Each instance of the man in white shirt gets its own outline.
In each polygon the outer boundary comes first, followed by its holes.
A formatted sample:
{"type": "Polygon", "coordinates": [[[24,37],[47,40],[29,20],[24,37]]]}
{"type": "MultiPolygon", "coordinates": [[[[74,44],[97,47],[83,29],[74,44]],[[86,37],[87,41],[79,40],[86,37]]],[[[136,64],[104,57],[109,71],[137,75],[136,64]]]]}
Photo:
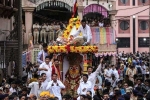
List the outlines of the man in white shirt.
{"type": "Polygon", "coordinates": [[[42,73],[41,76],[43,80],[42,85],[44,91],[46,91],[46,88],[48,84],[48,81],[46,79],[47,77],[45,73],[42,73]]]}
{"type": "Polygon", "coordinates": [[[142,62],[141,67],[143,78],[144,81],[145,79],[146,71],[147,67],[146,67],[144,62],[142,62]]]}
{"type": "Polygon", "coordinates": [[[38,53],[37,60],[38,63],[41,64],[45,61],[45,57],[48,56],[48,52],[47,49],[48,45],[45,43],[43,43],[43,50],[42,50],[38,53]]]}
{"type": "Polygon", "coordinates": [[[55,95],[54,96],[59,98],[59,100],[62,100],[61,93],[61,89],[64,89],[65,87],[65,86],[61,81],[57,79],[57,74],[53,74],[52,77],[52,81],[49,82],[47,87],[46,90],[49,90],[51,94],[55,95]]]}
{"type": "Polygon", "coordinates": [[[51,69],[52,63],[51,64],[50,60],[49,56],[46,56],[45,58],[45,62],[42,63],[39,68],[40,74],[41,76],[42,73],[46,73],[46,77],[48,77],[46,79],[48,82],[51,81],[52,67],[51,69]]]}
{"type": "MultiPolygon", "coordinates": [[[[89,78],[87,74],[83,74],[83,80],[84,81],[80,82],[79,88],[78,86],[77,92],[79,96],[82,95],[86,95],[87,92],[92,90],[92,85],[90,81],[88,81],[88,77],[89,78]]],[[[78,97],[77,100],[80,100],[80,97],[78,97]]]]}
{"type": "Polygon", "coordinates": [[[107,65],[104,73],[105,80],[105,84],[109,84],[107,83],[112,81],[112,77],[113,71],[111,68],[111,65],[108,66],[107,65]]]}
{"type": "Polygon", "coordinates": [[[28,85],[28,88],[31,88],[30,95],[33,94],[34,94],[38,99],[40,94],[43,90],[42,83],[42,77],[38,77],[38,82],[33,82],[28,85]]]}
{"type": "MultiPolygon", "coordinates": [[[[92,91],[91,91],[94,96],[94,88],[97,77],[96,77],[101,71],[102,64],[103,58],[102,60],[101,58],[100,63],[98,67],[94,73],[93,71],[93,67],[89,67],[91,66],[87,67],[88,77],[88,81],[90,81],[92,85],[92,91]],[[92,72],[93,72],[93,73],[92,74],[92,72]]],[[[83,82],[83,77],[80,81],[80,83],[83,82]]]]}
{"type": "Polygon", "coordinates": [[[90,44],[92,37],[91,29],[90,26],[87,25],[85,20],[82,20],[81,23],[80,27],[78,29],[75,33],[71,34],[71,37],[77,37],[81,32],[83,36],[83,38],[85,42],[83,45],[87,45],[90,44]]]}
{"type": "Polygon", "coordinates": [[[116,67],[114,65],[110,65],[112,66],[112,75],[113,73],[115,77],[118,81],[119,78],[119,75],[117,69],[116,71],[116,67]]]}
{"type": "Polygon", "coordinates": [[[16,82],[15,81],[11,83],[11,88],[9,90],[11,94],[18,91],[16,89],[17,85],[16,87],[16,82]]]}

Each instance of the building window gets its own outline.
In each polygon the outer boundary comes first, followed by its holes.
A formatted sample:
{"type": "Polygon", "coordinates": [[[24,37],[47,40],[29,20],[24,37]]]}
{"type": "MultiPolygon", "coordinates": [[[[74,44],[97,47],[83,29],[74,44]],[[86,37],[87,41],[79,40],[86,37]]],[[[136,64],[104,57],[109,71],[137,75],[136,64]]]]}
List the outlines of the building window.
{"type": "Polygon", "coordinates": [[[120,25],[120,29],[123,30],[127,30],[129,27],[129,23],[126,21],[121,21],[120,25]]]}
{"type": "Polygon", "coordinates": [[[150,0],[149,2],[149,0],[138,0],[138,5],[149,5],[150,0]]]}
{"type": "Polygon", "coordinates": [[[118,48],[129,48],[130,46],[130,38],[118,38],[118,40],[117,44],[118,48]]]}
{"type": "Polygon", "coordinates": [[[126,4],[128,1],[129,0],[120,0],[122,4],[126,4]]]}
{"type": "Polygon", "coordinates": [[[146,21],[141,21],[140,24],[140,29],[143,30],[147,30],[149,25],[148,26],[148,22],[146,21]]]}
{"type": "Polygon", "coordinates": [[[149,41],[150,39],[147,37],[140,37],[142,38],[138,38],[138,47],[149,47],[149,41]]]}
{"type": "Polygon", "coordinates": [[[146,0],[140,0],[141,3],[146,3],[148,1],[146,0]]]}

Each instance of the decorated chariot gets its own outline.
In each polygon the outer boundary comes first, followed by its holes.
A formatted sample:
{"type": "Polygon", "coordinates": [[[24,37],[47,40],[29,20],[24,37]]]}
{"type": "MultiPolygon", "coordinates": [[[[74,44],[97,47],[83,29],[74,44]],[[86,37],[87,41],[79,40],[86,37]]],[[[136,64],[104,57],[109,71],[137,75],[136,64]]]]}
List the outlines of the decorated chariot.
{"type": "Polygon", "coordinates": [[[60,62],[60,70],[62,71],[61,76],[62,74],[62,80],[63,80],[66,87],[65,92],[66,93],[70,94],[74,97],[77,97],[77,95],[76,91],[79,85],[80,80],[82,73],[86,73],[87,69],[87,66],[92,65],[92,61],[91,63],[92,57],[92,52],[93,54],[98,52],[98,47],[93,45],[84,46],[82,45],[84,42],[82,35],[82,33],[78,34],[80,35],[76,37],[78,38],[71,38],[70,34],[71,34],[76,31],[79,27],[81,23],[79,18],[72,18],[69,20],[69,24],[66,29],[67,30],[64,30],[63,34],[59,34],[57,40],[56,39],[56,44],[51,46],[48,46],[48,52],[51,53],[55,54],[60,62]]]}

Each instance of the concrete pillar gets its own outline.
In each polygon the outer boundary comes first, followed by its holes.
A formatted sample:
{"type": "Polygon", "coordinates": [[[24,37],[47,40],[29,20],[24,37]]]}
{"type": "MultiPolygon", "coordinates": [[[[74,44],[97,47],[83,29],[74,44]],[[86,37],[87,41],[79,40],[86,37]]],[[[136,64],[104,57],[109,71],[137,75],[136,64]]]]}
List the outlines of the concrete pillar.
{"type": "Polygon", "coordinates": [[[78,12],[80,20],[82,20],[83,16],[82,11],[83,13],[84,8],[83,4],[83,0],[77,0],[78,6],[78,12]]]}
{"type": "Polygon", "coordinates": [[[115,30],[115,15],[113,13],[111,16],[111,28],[112,26],[115,30]]]}
{"type": "Polygon", "coordinates": [[[26,32],[24,36],[24,44],[29,44],[29,42],[32,38],[32,32],[33,18],[33,12],[35,8],[36,7],[24,7],[23,9],[25,12],[25,26],[26,32]]]}
{"type": "Polygon", "coordinates": [[[80,20],[82,20],[83,16],[83,13],[82,13],[84,9],[84,6],[78,6],[78,12],[80,20]]]}

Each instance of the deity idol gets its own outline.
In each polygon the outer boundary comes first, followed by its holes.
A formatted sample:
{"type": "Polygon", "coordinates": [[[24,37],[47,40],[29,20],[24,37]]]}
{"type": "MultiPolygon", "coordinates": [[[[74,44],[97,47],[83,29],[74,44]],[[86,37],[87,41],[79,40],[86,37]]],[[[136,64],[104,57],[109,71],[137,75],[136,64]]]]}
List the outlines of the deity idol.
{"type": "Polygon", "coordinates": [[[67,57],[69,62],[69,68],[65,76],[65,82],[64,83],[66,87],[66,92],[71,95],[75,98],[77,97],[76,93],[77,89],[79,86],[80,81],[81,77],[81,73],[82,69],[80,65],[82,61],[83,60],[81,55],[78,53],[69,53],[67,57]]]}

